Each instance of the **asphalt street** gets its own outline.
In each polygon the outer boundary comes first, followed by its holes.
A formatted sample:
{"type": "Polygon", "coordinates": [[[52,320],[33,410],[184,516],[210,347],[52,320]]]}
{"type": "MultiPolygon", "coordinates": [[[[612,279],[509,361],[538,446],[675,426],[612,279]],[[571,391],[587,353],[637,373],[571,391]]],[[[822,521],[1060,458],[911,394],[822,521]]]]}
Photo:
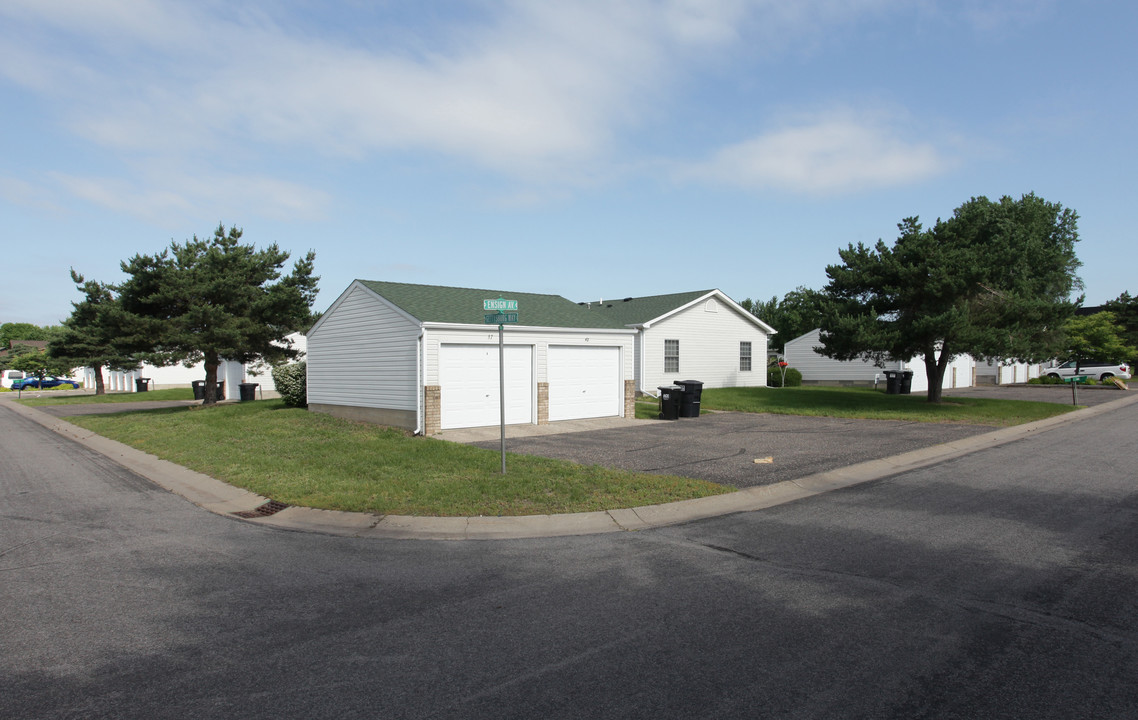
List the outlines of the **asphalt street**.
{"type": "Polygon", "coordinates": [[[0,405],[0,579],[0,716],[16,718],[365,718],[799,718],[844,717],[907,718],[1117,718],[1138,716],[1138,469],[1132,444],[1138,409],[1133,405],[942,464],[765,510],[641,532],[531,540],[448,542],[364,539],[291,532],[210,514],[0,405]]]}

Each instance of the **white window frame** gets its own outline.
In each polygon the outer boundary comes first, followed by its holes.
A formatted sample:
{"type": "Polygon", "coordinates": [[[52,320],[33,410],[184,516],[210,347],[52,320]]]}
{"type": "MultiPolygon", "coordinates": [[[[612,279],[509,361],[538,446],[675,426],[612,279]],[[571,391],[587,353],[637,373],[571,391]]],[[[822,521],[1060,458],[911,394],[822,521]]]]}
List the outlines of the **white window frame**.
{"type": "Polygon", "coordinates": [[[664,356],[663,358],[664,372],[668,374],[680,372],[679,365],[679,339],[664,339],[664,356]],[[669,354],[669,349],[675,350],[672,354],[669,354]]]}

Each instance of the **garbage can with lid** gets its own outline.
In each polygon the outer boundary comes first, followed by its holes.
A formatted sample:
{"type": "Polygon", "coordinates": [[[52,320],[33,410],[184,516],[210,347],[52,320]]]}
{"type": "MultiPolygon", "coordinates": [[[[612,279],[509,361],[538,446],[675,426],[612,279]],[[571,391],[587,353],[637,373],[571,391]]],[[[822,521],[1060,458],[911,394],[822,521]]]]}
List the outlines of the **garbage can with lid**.
{"type": "Polygon", "coordinates": [[[911,394],[912,378],[913,378],[914,372],[910,370],[906,370],[902,372],[902,377],[900,381],[900,394],[911,394]]]}
{"type": "Polygon", "coordinates": [[[151,380],[150,378],[140,378],[135,379],[136,388],[136,392],[144,392],[148,391],[148,385],[151,380]]]}
{"type": "Polygon", "coordinates": [[[676,420],[678,416],[681,397],[681,391],[679,387],[675,386],[660,386],[658,389],[660,393],[660,419],[667,420],[676,420]]]}
{"type": "MultiPolygon", "coordinates": [[[[191,386],[192,386],[193,394],[195,400],[204,400],[204,392],[205,380],[199,381],[192,381],[191,386]]],[[[216,399],[220,400],[224,398],[224,381],[219,381],[217,384],[217,390],[216,399]]]]}
{"type": "Polygon", "coordinates": [[[900,394],[900,371],[892,370],[885,370],[884,372],[887,380],[886,387],[886,394],[900,394]]]}
{"type": "Polygon", "coordinates": [[[243,402],[256,400],[256,390],[260,383],[239,383],[240,399],[243,402]]]}
{"type": "Polygon", "coordinates": [[[694,380],[677,381],[676,385],[681,389],[681,399],[679,415],[681,417],[690,418],[699,417],[703,382],[694,380]]]}

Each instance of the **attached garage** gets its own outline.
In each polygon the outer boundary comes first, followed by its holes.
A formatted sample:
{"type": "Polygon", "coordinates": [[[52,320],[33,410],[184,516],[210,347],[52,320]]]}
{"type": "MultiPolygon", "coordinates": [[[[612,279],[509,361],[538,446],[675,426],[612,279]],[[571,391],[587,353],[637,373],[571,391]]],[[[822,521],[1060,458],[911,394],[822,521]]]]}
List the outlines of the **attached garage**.
{"type": "MultiPolygon", "coordinates": [[[[501,418],[499,349],[496,344],[440,344],[439,357],[440,422],[442,429],[477,427],[499,424],[501,418]]],[[[527,345],[507,345],[504,350],[505,402],[505,423],[510,424],[530,424],[535,422],[534,348],[527,345]]]]}
{"type": "Polygon", "coordinates": [[[548,349],[549,421],[555,421],[601,417],[620,416],[622,409],[624,392],[621,374],[621,349],[616,347],[550,345],[548,349]]]}

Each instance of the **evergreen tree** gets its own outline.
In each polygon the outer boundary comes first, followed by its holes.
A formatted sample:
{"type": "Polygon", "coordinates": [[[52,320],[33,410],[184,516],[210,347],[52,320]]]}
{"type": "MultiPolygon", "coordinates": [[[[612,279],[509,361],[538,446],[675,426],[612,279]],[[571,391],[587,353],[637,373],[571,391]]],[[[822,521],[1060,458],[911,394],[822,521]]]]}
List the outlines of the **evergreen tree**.
{"type": "Polygon", "coordinates": [[[104,366],[112,370],[132,371],[139,367],[139,358],[124,349],[139,344],[139,339],[133,335],[138,329],[138,323],[123,311],[112,286],[94,281],[88,281],[72,268],[71,276],[77,287],[84,295],[83,301],[73,303],[73,313],[63,324],[62,333],[48,344],[48,355],[57,359],[69,361],[72,367],[92,367],[95,378],[95,395],[105,394],[105,385],[102,370],[104,366]]]}
{"type": "Polygon", "coordinates": [[[1073,249],[1078,240],[1076,212],[1029,194],[1016,201],[1006,196],[996,203],[980,196],[960,206],[952,217],[925,230],[915,216],[899,223],[900,236],[891,248],[880,240],[873,249],[861,244],[838,251],[843,263],[826,268],[830,281],[825,290],[827,308],[822,324],[823,353],[836,359],[905,360],[923,354],[929,384],[928,401],[939,402],[945,369],[954,356],[970,354],[977,358],[1037,362],[1055,357],[1062,351],[1063,328],[1081,298],[1072,301],[1071,294],[1082,285],[1075,272],[1080,264],[1073,249]]]}
{"type": "Polygon", "coordinates": [[[168,249],[153,255],[136,255],[121,265],[128,278],[119,288],[122,308],[137,319],[133,351],[150,353],[154,364],[192,363],[202,361],[205,368],[205,405],[217,402],[217,370],[222,359],[246,363],[262,360],[272,364],[296,358],[298,351],[285,345],[287,335],[307,326],[319,279],[313,275],[314,251],[295,263],[291,273],[282,277],[281,269],[290,256],[275,244],[260,250],[241,244],[242,230],[219,225],[211,238],[172,243],[168,249]]]}

